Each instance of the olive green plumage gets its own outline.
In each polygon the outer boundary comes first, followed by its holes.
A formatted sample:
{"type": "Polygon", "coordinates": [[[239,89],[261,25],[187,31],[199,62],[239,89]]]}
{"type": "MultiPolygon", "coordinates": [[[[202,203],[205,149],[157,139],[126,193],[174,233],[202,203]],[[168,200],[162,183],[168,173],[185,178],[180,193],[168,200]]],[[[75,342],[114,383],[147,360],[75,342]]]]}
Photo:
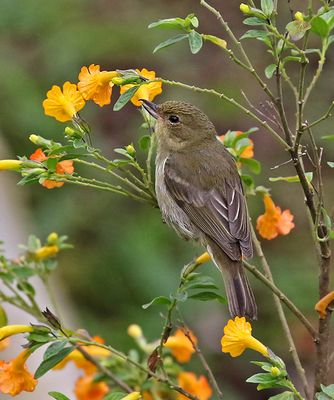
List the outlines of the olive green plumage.
{"type": "Polygon", "coordinates": [[[200,241],[210,254],[213,260],[223,273],[231,317],[245,315],[253,319],[257,316],[256,303],[242,265],[242,257],[247,258],[252,257],[252,246],[248,213],[241,182],[234,159],[217,138],[214,126],[203,112],[191,104],[177,101],[170,101],[157,105],[143,100],[146,109],[157,118],[155,130],[157,138],[156,179],[157,198],[164,220],[176,230],[181,236],[200,241]]]}

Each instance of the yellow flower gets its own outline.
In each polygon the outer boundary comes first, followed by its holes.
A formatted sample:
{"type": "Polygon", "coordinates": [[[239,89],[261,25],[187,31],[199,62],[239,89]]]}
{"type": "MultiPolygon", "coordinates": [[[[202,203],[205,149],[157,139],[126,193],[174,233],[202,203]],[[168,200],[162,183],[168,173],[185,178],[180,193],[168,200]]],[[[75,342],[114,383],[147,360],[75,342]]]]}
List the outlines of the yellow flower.
{"type": "MultiPolygon", "coordinates": [[[[181,388],[191,394],[195,396],[200,400],[208,400],[212,394],[212,390],[205,376],[201,375],[198,379],[195,374],[190,372],[181,372],[178,376],[178,382],[181,388]]],[[[177,400],[185,400],[189,398],[181,394],[178,394],[177,400]]]]}
{"type": "Polygon", "coordinates": [[[29,355],[28,350],[24,350],[14,359],[9,362],[0,361],[0,392],[8,394],[15,396],[23,391],[32,392],[35,388],[37,384],[37,380],[34,379],[32,375],[28,370],[25,363],[29,355]]]}
{"type": "Polygon", "coordinates": [[[61,122],[65,122],[71,120],[74,115],[85,106],[85,101],[81,93],[77,89],[77,85],[66,81],[63,86],[63,92],[60,87],[55,85],[47,93],[47,99],[43,100],[43,105],[44,111],[46,115],[51,116],[55,118],[61,122]]]}
{"type": "Polygon", "coordinates": [[[248,348],[252,349],[258,352],[267,357],[269,355],[267,347],[265,346],[251,335],[252,329],[251,324],[246,321],[245,317],[240,317],[236,316],[234,320],[229,320],[227,324],[224,328],[224,335],[221,340],[222,348],[222,352],[226,353],[230,353],[231,357],[236,357],[240,355],[248,348]]]}
{"type": "Polygon", "coordinates": [[[17,160],[0,160],[0,171],[3,170],[19,170],[21,166],[22,162],[23,161],[17,160]]]}
{"type": "MultiPolygon", "coordinates": [[[[192,355],[195,351],[192,343],[182,330],[178,329],[174,335],[169,337],[167,341],[164,346],[171,349],[172,354],[180,363],[184,363],[189,361],[192,355]]],[[[197,339],[192,332],[189,332],[190,337],[195,344],[197,343],[197,339]]]]}
{"type": "Polygon", "coordinates": [[[281,372],[279,368],[278,367],[274,367],[274,366],[270,368],[270,372],[272,376],[276,377],[282,374],[281,373],[281,372]]]}
{"type": "Polygon", "coordinates": [[[85,375],[77,380],[74,391],[77,398],[77,400],[102,400],[109,391],[108,385],[104,381],[96,382],[94,380],[94,375],[85,375]]]}
{"type": "MultiPolygon", "coordinates": [[[[142,84],[130,101],[136,106],[142,106],[142,102],[138,99],[145,99],[151,101],[159,94],[162,93],[162,82],[152,82],[150,83],[142,84]]],[[[137,69],[136,70],[137,73],[150,80],[154,80],[156,76],[155,71],[149,71],[145,68],[141,70],[137,69]]],[[[135,85],[133,84],[128,84],[120,87],[120,93],[122,94],[124,93],[129,89],[135,85]]]]}
{"type": "Polygon", "coordinates": [[[207,262],[211,260],[211,258],[208,252],[204,252],[204,253],[200,255],[200,256],[196,258],[195,263],[198,264],[202,264],[207,262]]]}
{"type": "Polygon", "coordinates": [[[35,258],[38,260],[45,260],[43,259],[54,257],[59,251],[59,247],[56,245],[51,245],[47,246],[44,246],[37,250],[36,251],[34,254],[34,258],[35,258]]]}
{"type": "Polygon", "coordinates": [[[88,68],[85,66],[82,67],[78,77],[79,81],[78,88],[82,95],[85,100],[92,100],[101,107],[111,103],[112,87],[115,85],[111,82],[112,78],[113,78],[119,75],[119,73],[115,71],[100,71],[100,66],[98,65],[91,64],[88,68]]]}
{"type": "Polygon", "coordinates": [[[28,325],[8,325],[0,328],[0,341],[10,336],[17,334],[31,332],[33,331],[33,327],[28,325]]]}
{"type": "Polygon", "coordinates": [[[327,308],[334,300],[334,291],[333,291],[329,293],[317,302],[315,306],[315,310],[319,313],[319,317],[320,319],[324,319],[326,317],[327,313],[327,308]]]}

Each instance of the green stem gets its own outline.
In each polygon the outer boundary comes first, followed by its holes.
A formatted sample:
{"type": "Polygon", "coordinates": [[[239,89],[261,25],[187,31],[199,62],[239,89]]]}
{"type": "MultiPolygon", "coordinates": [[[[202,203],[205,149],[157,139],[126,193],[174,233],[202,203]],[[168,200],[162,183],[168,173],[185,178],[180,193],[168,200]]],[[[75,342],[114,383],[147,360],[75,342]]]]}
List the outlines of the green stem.
{"type": "Polygon", "coordinates": [[[304,100],[304,104],[306,104],[311,93],[321,75],[326,59],[326,53],[328,46],[328,44],[327,39],[323,39],[322,46],[321,56],[320,57],[317,70],[313,77],[312,81],[311,82],[307,88],[305,92],[304,100]]]}

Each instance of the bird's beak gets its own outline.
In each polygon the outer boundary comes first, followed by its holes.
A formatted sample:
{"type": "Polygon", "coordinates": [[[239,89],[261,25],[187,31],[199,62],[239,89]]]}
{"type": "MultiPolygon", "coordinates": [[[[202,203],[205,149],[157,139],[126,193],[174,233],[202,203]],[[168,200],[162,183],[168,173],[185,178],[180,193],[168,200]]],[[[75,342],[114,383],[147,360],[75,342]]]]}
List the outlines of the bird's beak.
{"type": "Polygon", "coordinates": [[[142,105],[147,112],[156,119],[159,117],[158,110],[158,106],[154,103],[145,99],[138,99],[143,103],[142,105]]]}

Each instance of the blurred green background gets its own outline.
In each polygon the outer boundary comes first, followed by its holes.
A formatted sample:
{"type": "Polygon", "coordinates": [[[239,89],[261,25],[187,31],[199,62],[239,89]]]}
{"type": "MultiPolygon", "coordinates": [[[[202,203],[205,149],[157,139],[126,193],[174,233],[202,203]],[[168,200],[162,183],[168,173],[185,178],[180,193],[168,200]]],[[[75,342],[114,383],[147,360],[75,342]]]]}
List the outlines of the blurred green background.
{"type": "MultiPolygon", "coordinates": [[[[159,76],[219,90],[241,100],[240,89],[247,93],[254,104],[267,114],[271,112],[264,95],[250,76],[233,64],[219,48],[206,44],[200,53],[194,56],[184,41],[153,56],[152,48],[170,35],[170,31],[148,30],[146,25],[160,18],[186,15],[193,11],[200,18],[200,32],[219,35],[227,40],[225,32],[214,17],[193,0],[113,0],[58,0],[54,2],[42,0],[0,0],[0,73],[1,79],[0,102],[0,131],[10,150],[5,158],[32,153],[34,149],[27,136],[34,133],[57,140],[62,140],[64,125],[44,115],[41,103],[50,87],[68,80],[75,82],[82,65],[101,64],[102,69],[146,68],[155,70],[159,76]]],[[[92,334],[99,334],[116,347],[126,349],[132,344],[125,331],[130,322],[140,324],[149,340],[156,338],[161,331],[162,320],[157,307],[144,311],[140,306],[158,295],[166,295],[176,287],[181,267],[202,250],[179,239],[162,221],[157,210],[110,194],[66,185],[60,190],[47,190],[39,185],[19,188],[35,234],[43,237],[52,231],[68,234],[75,249],[62,254],[58,278],[75,307],[81,325],[92,334]]],[[[297,184],[269,183],[268,176],[295,175],[291,163],[274,170],[270,169],[286,161],[288,157],[265,131],[261,129],[251,137],[255,142],[255,157],[262,162],[263,174],[255,179],[257,183],[272,187],[273,200],[284,209],[289,208],[295,216],[296,227],[289,236],[263,243],[277,283],[316,324],[317,317],[312,308],[317,300],[317,268],[301,191],[297,184]]],[[[246,385],[243,380],[258,369],[247,362],[254,354],[233,360],[219,351],[222,329],[228,318],[225,305],[210,303],[199,304],[189,301],[184,308],[186,319],[199,337],[204,352],[209,355],[227,399],[265,399],[268,393],[257,393],[254,385],[246,385]]],[[[113,148],[136,142],[143,133],[139,128],[141,117],[136,108],[129,104],[119,113],[112,112],[112,106],[102,108],[89,104],[81,113],[94,129],[94,144],[113,158],[113,148]]],[[[180,99],[196,104],[208,114],[221,134],[229,130],[246,130],[256,125],[232,106],[215,98],[165,86],[162,95],[155,100],[180,99]]],[[[251,277],[259,307],[259,321],[254,323],[255,335],[285,358],[293,375],[288,349],[274,307],[271,293],[251,277]]],[[[333,94],[333,52],[329,50],[328,65],[307,110],[307,118],[311,120],[325,112],[333,94]]],[[[304,328],[287,312],[302,360],[309,367],[313,362],[313,345],[304,328]]],[[[240,36],[247,28],[242,25],[238,1],[212,1],[231,23],[236,33],[240,36]]],[[[255,66],[263,70],[271,61],[262,44],[253,41],[248,43],[255,66]]],[[[333,170],[324,167],[325,184],[328,189],[326,203],[330,208],[333,204],[333,170]]],[[[260,197],[250,199],[250,213],[255,220],[264,208],[260,197]]],[[[332,122],[328,121],[315,130],[320,146],[325,144],[319,137],[333,132],[332,122]]],[[[288,117],[294,119],[293,99],[290,91],[286,96],[288,117]]],[[[219,272],[210,264],[202,268],[210,274],[223,286],[219,272]]],[[[282,27],[289,21],[289,9],[281,1],[282,27]]],[[[334,153],[332,144],[323,154],[326,161],[334,153]]],[[[294,10],[301,9],[304,2],[290,2],[294,10]]],[[[317,67],[316,57],[311,57],[310,69],[317,67]]],[[[195,361],[193,368],[198,372],[202,371],[195,361]]],[[[306,167],[310,167],[306,156],[306,167]]]]}

